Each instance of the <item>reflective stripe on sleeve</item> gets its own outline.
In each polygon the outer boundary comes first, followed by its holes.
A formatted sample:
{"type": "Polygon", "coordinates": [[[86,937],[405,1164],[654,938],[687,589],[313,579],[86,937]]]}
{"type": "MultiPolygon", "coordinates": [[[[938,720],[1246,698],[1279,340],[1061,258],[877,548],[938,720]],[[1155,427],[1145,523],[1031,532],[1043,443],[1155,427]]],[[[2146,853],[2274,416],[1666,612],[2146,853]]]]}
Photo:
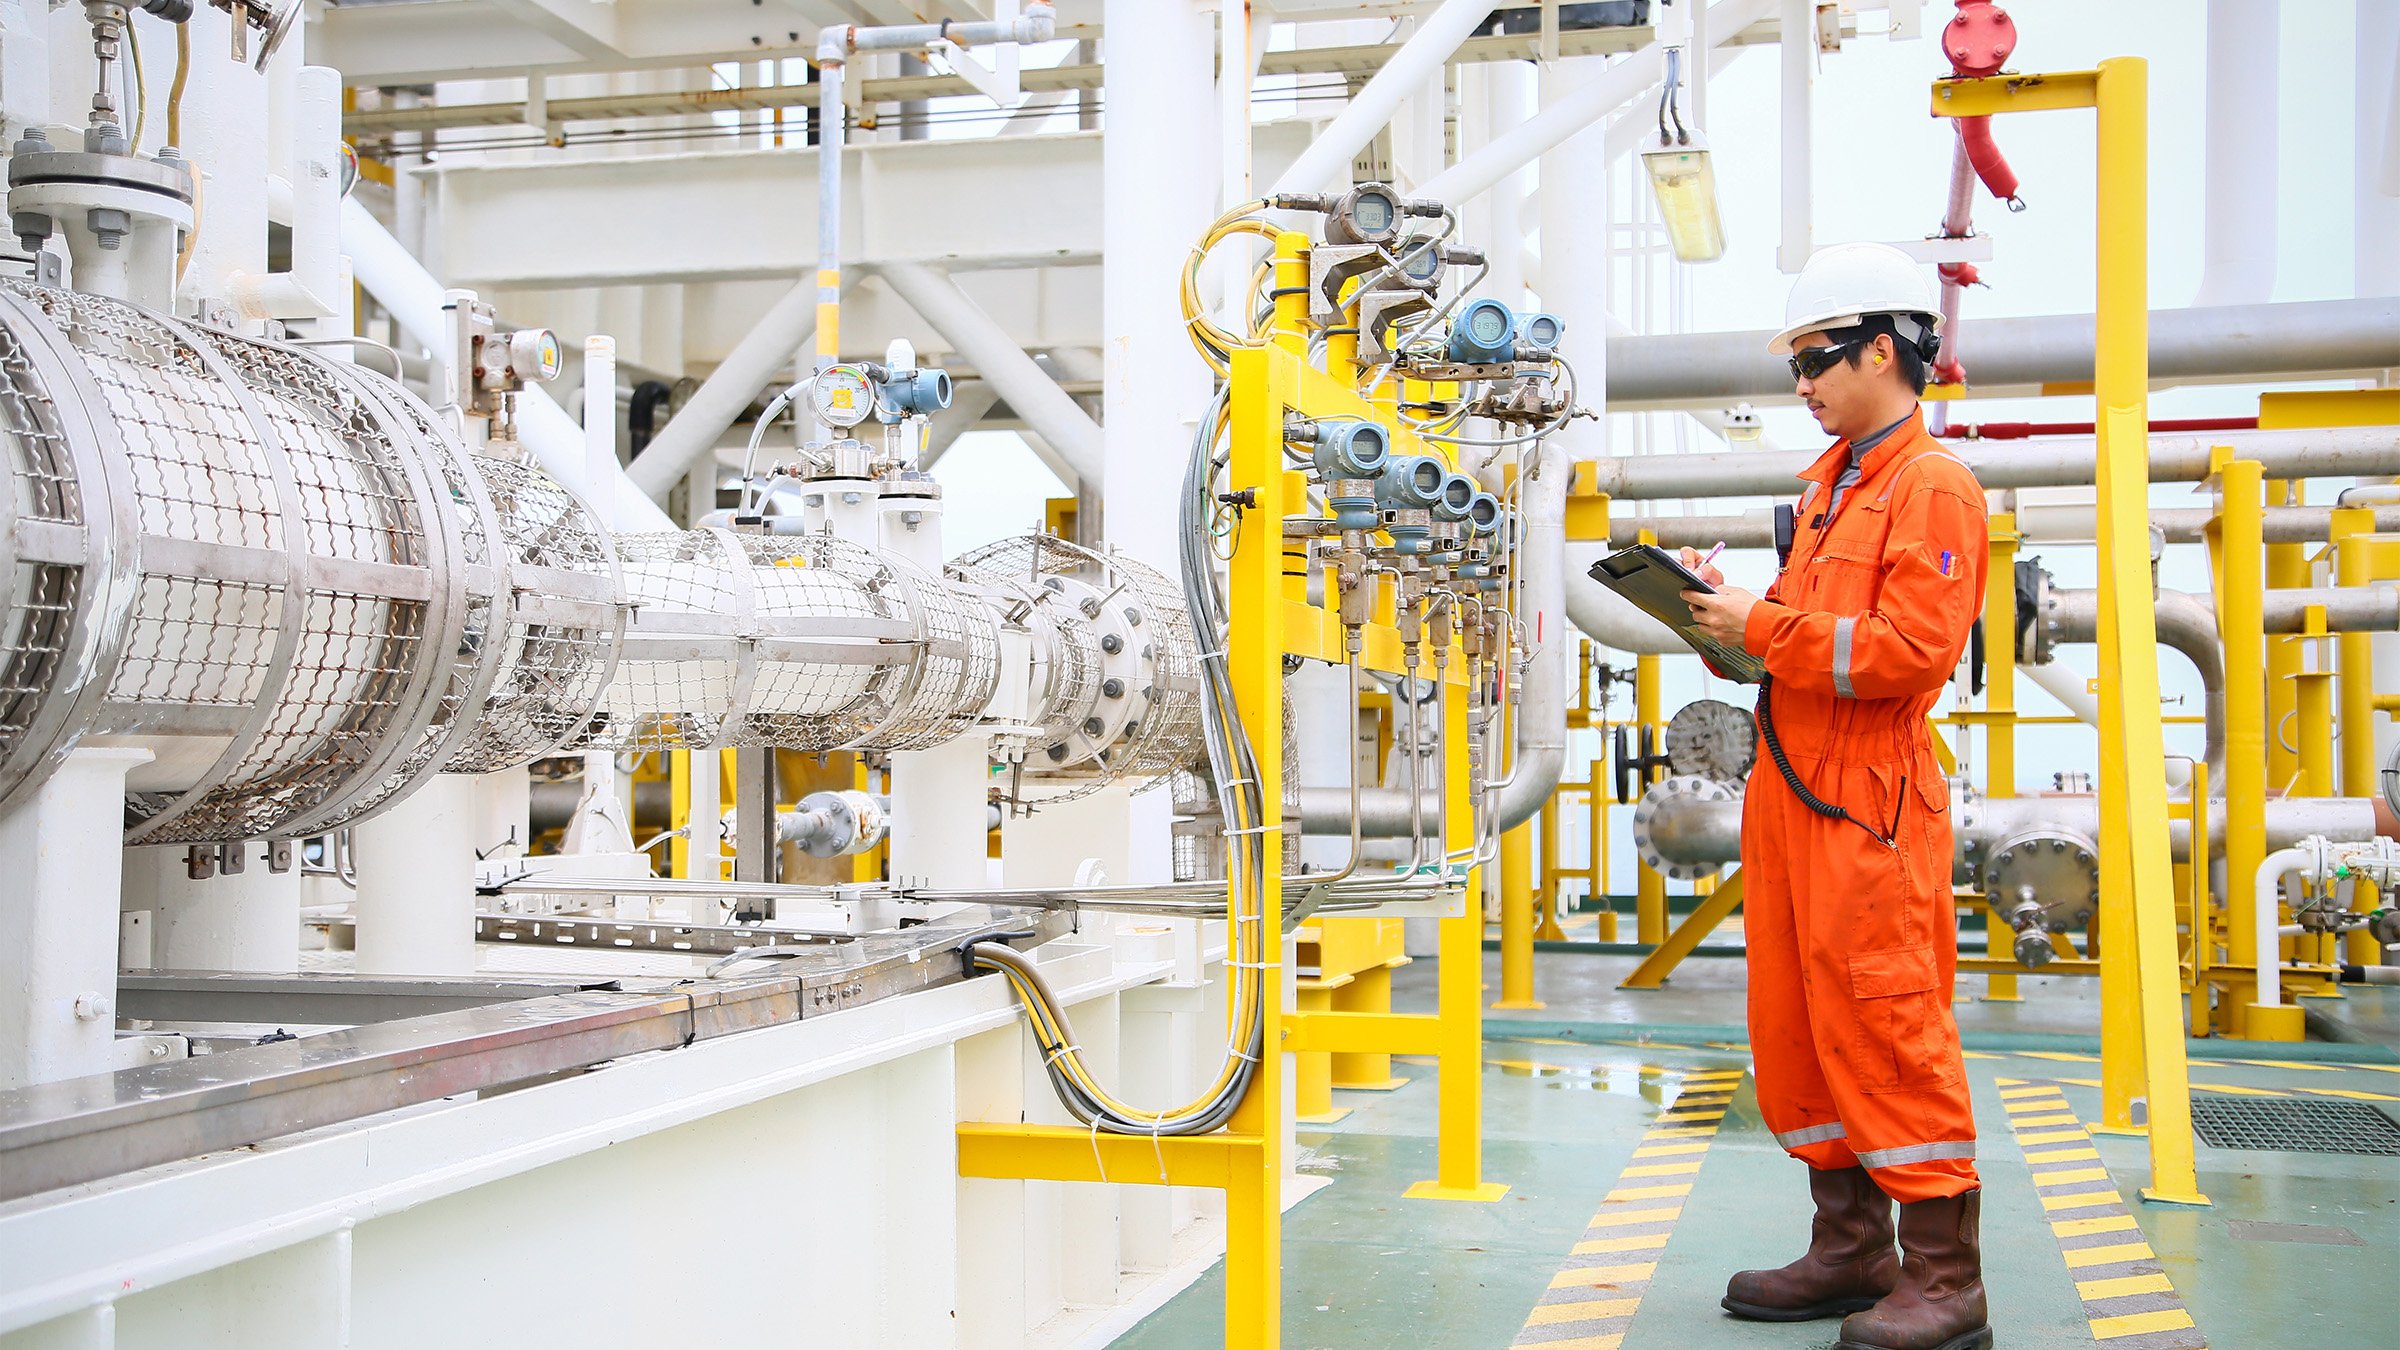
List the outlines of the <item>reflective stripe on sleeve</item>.
{"type": "Polygon", "coordinates": [[[1870,1169],[1895,1167],[1908,1164],[1947,1159],[1973,1159],[1976,1154],[1975,1142],[1971,1140],[1954,1140],[1876,1150],[1857,1150],[1856,1155],[1862,1165],[1870,1169]]]}
{"type": "Polygon", "coordinates": [[[1853,638],[1855,619],[1850,617],[1837,618],[1833,637],[1832,666],[1831,675],[1836,696],[1846,699],[1856,698],[1851,681],[1853,638]]]}
{"type": "Polygon", "coordinates": [[[1788,1150],[1811,1144],[1846,1138],[1846,1129],[1842,1123],[1834,1122],[1793,1131],[1775,1133],[1774,1137],[1778,1144],[1788,1150]]]}

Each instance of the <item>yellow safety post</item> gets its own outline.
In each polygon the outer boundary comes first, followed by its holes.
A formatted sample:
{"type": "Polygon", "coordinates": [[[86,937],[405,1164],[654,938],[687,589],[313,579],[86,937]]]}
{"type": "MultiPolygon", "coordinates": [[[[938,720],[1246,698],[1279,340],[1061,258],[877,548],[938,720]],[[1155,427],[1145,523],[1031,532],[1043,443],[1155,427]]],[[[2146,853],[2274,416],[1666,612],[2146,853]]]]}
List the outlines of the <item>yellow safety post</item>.
{"type": "Polygon", "coordinates": [[[692,818],[690,757],[693,751],[672,751],[667,753],[670,782],[670,815],[668,824],[670,831],[685,831],[671,837],[669,849],[669,875],[683,880],[693,877],[690,832],[685,829],[692,818]]]}
{"type": "Polygon", "coordinates": [[[1504,1010],[1534,1010],[1547,1006],[1534,996],[1534,924],[1531,868],[1532,828],[1528,823],[1505,831],[1500,840],[1502,989],[1500,998],[1491,1006],[1504,1010]]]}
{"type": "MultiPolygon", "coordinates": [[[[1323,1125],[1337,1122],[1349,1114],[1348,1109],[1335,1107],[1332,1091],[1334,1084],[1331,1052],[1303,1051],[1292,1054],[1294,1120],[1300,1124],[1323,1125]]],[[[1296,977],[1294,996],[1296,1009],[1301,1013],[1330,1012],[1336,1008],[1339,991],[1353,982],[1353,976],[1296,977]]]]}
{"type": "Polygon", "coordinates": [[[2298,636],[2304,656],[2293,681],[2295,692],[2295,738],[2298,748],[2298,773],[2291,795],[2305,797],[2332,796],[2335,785],[2333,679],[2328,650],[2330,639],[2323,607],[2310,605],[2304,609],[2303,630],[2298,636]]]}
{"type": "Polygon", "coordinates": [[[1588,766],[1589,789],[1587,794],[1591,888],[1592,899],[1600,908],[1596,938],[1600,942],[1613,943],[1619,940],[1618,916],[1608,887],[1610,852],[1608,829],[1609,800],[1602,771],[1603,760],[1594,759],[1588,766]]]}
{"type": "MultiPolygon", "coordinates": [[[[2013,798],[2016,793],[2015,742],[2015,560],[2021,540],[2012,511],[1993,515],[1989,528],[1989,558],[1984,614],[1985,685],[1983,715],[1986,742],[1987,798],[2013,798]]],[[[2013,970],[1987,975],[1987,1001],[2021,1001],[2017,974],[2013,970]]],[[[1987,953],[1996,956],[2000,935],[2012,932],[1994,905],[1985,904],[1987,953]]]]}
{"type": "Polygon", "coordinates": [[[2263,612],[2266,579],[2263,535],[2264,487],[2262,466],[2254,461],[2227,459],[2217,473],[2223,506],[2210,528],[2219,557],[2217,590],[2225,675],[2226,927],[2227,965],[2251,972],[2247,983],[2227,989],[2222,1002],[2234,1015],[2219,1022],[2236,1035],[2257,1035],[2248,1013],[2255,1003],[2258,962],[2279,959],[2279,953],[2257,951],[2254,906],[2273,901],[2256,893],[2256,873],[2267,852],[2264,817],[2268,788],[2266,643],[2263,612]]]}
{"type": "Polygon", "coordinates": [[[2153,1181],[2144,1196],[2174,1203],[2207,1203],[2197,1188],[2183,1031],[2158,676],[2158,653],[2147,543],[2147,63],[2139,58],[2115,58],[2094,71],[1937,81],[1931,107],[1936,116],[1977,116],[2016,111],[2092,107],[2097,111],[2095,378],[2100,584],[2103,1126],[2124,1130],[2147,1127],[2153,1181]],[[2146,1091],[2147,1119],[2134,1119],[2146,1091]]]}

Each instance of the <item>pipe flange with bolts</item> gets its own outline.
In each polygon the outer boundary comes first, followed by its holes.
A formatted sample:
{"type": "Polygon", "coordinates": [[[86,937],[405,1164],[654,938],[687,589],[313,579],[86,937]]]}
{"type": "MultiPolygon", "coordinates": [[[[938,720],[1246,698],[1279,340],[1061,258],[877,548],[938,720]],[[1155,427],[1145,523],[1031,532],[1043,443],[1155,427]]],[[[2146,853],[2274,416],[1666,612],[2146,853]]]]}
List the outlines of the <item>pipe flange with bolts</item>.
{"type": "Polygon", "coordinates": [[[1648,788],[1636,804],[1633,816],[1632,833],[1637,853],[1646,865],[1668,877],[1686,881],[1719,875],[1723,862],[1671,859],[1662,851],[1654,835],[1667,802],[1687,798],[1703,802],[1723,803],[1736,801],[1740,795],[1736,787],[1713,778],[1687,774],[1670,777],[1648,788]]]}
{"type": "Polygon", "coordinates": [[[2033,968],[2047,963],[2055,953],[2047,934],[2073,931],[2089,925],[2098,910],[2099,884],[2096,843],[2078,832],[2043,826],[2013,834],[1992,849],[1984,871],[1983,890],[2016,932],[2015,954],[2020,963],[2033,968]]]}
{"type": "Polygon", "coordinates": [[[1674,715],[1666,730],[1666,751],[1677,775],[1702,777],[1737,786],[1746,781],[1756,760],[1757,735],[1751,713],[1719,700],[1694,700],[1674,715]]]}

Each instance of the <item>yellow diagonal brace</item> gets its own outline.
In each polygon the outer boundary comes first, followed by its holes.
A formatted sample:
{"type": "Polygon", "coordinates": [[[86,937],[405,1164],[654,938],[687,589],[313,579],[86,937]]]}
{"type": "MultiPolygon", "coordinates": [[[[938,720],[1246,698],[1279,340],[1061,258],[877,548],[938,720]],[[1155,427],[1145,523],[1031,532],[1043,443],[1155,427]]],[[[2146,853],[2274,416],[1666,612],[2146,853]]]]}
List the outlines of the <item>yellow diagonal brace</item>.
{"type": "Polygon", "coordinates": [[[1377,1053],[1429,1055],[1439,1053],[1441,1020],[1435,1015],[1325,1011],[1287,1014],[1284,1020],[1285,1034],[1284,1048],[1289,1052],[1377,1053]]]}
{"type": "Polygon", "coordinates": [[[1723,880],[1712,894],[1702,899],[1701,904],[1656,947],[1619,986],[1625,989],[1656,989],[1679,964],[1693,952],[1703,939],[1739,907],[1743,892],[1742,873],[1737,869],[1723,880]]]}
{"type": "Polygon", "coordinates": [[[1257,1170],[1264,1145],[1260,1136],[1224,1132],[1184,1137],[1159,1137],[1098,1133],[1081,1127],[969,1122],[958,1125],[959,1173],[962,1177],[1192,1186],[1226,1189],[1244,1168],[1257,1170]]]}

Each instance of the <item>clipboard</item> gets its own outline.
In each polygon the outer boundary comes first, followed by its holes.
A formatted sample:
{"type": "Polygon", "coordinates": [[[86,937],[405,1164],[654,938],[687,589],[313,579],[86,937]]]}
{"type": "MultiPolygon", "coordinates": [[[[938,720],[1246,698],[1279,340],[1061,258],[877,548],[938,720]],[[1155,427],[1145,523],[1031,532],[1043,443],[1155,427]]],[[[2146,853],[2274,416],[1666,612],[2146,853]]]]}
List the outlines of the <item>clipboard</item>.
{"type": "Polygon", "coordinates": [[[1763,661],[1738,647],[1728,647],[1700,631],[1692,622],[1690,607],[1679,597],[1686,590],[1714,593],[1712,588],[1665,551],[1653,545],[1638,545],[1601,557],[1589,570],[1590,576],[1672,630],[1725,678],[1748,684],[1758,684],[1766,673],[1763,661]]]}

